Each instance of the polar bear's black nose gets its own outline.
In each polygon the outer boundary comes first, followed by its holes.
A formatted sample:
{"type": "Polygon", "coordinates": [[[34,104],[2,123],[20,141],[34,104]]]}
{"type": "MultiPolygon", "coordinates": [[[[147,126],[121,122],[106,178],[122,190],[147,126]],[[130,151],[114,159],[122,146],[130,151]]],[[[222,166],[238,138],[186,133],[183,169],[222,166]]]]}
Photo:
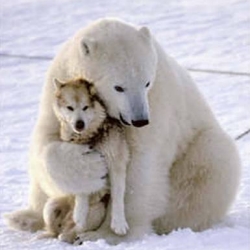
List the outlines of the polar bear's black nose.
{"type": "Polygon", "coordinates": [[[78,131],[82,131],[83,130],[85,125],[84,122],[85,121],[79,120],[78,120],[75,125],[76,130],[78,131]]]}
{"type": "Polygon", "coordinates": [[[132,122],[133,126],[137,127],[141,127],[149,124],[149,120],[135,120],[137,121],[132,120],[132,122]]]}

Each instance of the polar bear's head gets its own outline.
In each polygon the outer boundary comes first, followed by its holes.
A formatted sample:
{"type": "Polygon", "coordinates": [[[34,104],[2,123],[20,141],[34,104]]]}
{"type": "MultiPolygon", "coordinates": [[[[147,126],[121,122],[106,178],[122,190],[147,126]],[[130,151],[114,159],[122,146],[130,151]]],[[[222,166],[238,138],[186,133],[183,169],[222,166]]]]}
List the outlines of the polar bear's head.
{"type": "Polygon", "coordinates": [[[76,36],[74,41],[78,41],[78,62],[81,67],[81,73],[86,79],[94,84],[97,90],[98,94],[103,100],[107,107],[109,114],[113,117],[119,119],[124,125],[132,125],[136,127],[141,127],[147,125],[150,120],[148,94],[154,82],[157,61],[157,57],[153,42],[149,30],[145,27],[137,28],[116,20],[108,19],[104,19],[93,24],[86,28],[76,36]]]}

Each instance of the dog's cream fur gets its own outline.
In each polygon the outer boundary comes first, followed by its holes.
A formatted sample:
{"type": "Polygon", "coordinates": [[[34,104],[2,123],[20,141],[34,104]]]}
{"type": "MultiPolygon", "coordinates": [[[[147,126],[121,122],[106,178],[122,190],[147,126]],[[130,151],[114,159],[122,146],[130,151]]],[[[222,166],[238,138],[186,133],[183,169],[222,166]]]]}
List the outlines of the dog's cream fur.
{"type": "MultiPolygon", "coordinates": [[[[122,235],[126,234],[128,227],[124,212],[124,197],[125,191],[126,169],[129,159],[129,155],[128,148],[126,143],[123,129],[119,122],[108,117],[105,109],[95,92],[93,86],[89,83],[81,79],[74,80],[62,83],[55,78],[55,99],[53,106],[56,116],[60,123],[60,136],[62,140],[75,143],[88,145],[92,148],[99,151],[105,158],[108,167],[110,179],[111,199],[111,229],[117,234],[122,235]],[[78,120],[84,123],[84,127],[79,131],[75,127],[78,120]]],[[[85,192],[73,193],[75,200],[73,215],[73,219],[75,224],[75,231],[80,234],[89,229],[87,224],[87,220],[89,209],[89,197],[91,193],[85,192]]],[[[90,149],[85,147],[87,153],[91,153],[90,149]]],[[[53,224],[51,221],[49,224],[53,224]]]]}
{"type": "MultiPolygon", "coordinates": [[[[177,228],[189,227],[194,230],[203,230],[220,221],[227,212],[235,197],[239,183],[240,165],[238,154],[234,143],[222,130],[204,99],[187,72],[168,56],[146,28],[140,28],[112,19],[102,19],[79,31],[73,38],[66,42],[50,66],[43,91],[38,122],[35,129],[31,151],[30,186],[30,205],[28,209],[29,219],[26,211],[18,212],[19,220],[17,227],[21,228],[22,222],[32,221],[28,229],[42,225],[42,211],[48,197],[66,194],[56,187],[61,186],[67,191],[72,190],[72,193],[81,192],[87,188],[89,192],[101,188],[104,184],[101,178],[107,172],[104,161],[97,152],[82,156],[83,148],[79,145],[59,141],[59,124],[51,107],[53,100],[53,79],[57,78],[65,81],[79,77],[83,78],[93,83],[108,109],[109,115],[130,124],[134,121],[149,119],[149,125],[141,128],[129,126],[124,129],[131,157],[127,173],[125,204],[126,217],[130,228],[126,236],[119,237],[110,231],[110,211],[101,227],[96,231],[82,234],[75,244],[79,244],[84,240],[92,240],[103,238],[112,243],[139,238],[153,230],[158,233],[166,233],[177,228]],[[124,89],[124,93],[118,92],[113,88],[117,85],[124,89]]],[[[10,223],[17,217],[13,213],[10,223]]]]}

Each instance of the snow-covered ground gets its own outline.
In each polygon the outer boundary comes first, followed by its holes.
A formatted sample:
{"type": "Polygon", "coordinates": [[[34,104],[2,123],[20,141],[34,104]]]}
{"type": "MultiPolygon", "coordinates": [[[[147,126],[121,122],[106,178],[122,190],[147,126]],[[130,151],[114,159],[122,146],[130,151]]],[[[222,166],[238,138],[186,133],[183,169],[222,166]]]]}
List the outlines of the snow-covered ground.
{"type": "MultiPolygon", "coordinates": [[[[39,100],[46,70],[50,62],[46,59],[54,56],[60,44],[77,30],[97,18],[108,16],[115,16],[139,25],[147,25],[168,53],[175,57],[183,66],[189,69],[201,91],[207,99],[224,129],[234,138],[250,128],[250,0],[219,0],[213,1],[191,0],[155,0],[123,1],[111,0],[104,1],[98,0],[52,0],[37,1],[27,0],[0,0],[0,115],[0,214],[27,206],[28,190],[27,159],[30,136],[36,119],[39,100]],[[219,73],[198,72],[195,70],[204,70],[219,71],[219,73]],[[13,55],[22,55],[28,58],[17,57],[13,55]]],[[[196,234],[189,229],[177,230],[166,236],[150,235],[135,243],[125,243],[111,247],[101,240],[94,243],[87,242],[78,248],[92,250],[103,249],[122,250],[120,249],[139,250],[155,249],[194,250],[210,249],[219,250],[244,250],[250,248],[250,133],[236,141],[242,160],[243,172],[239,195],[227,217],[219,224],[208,230],[196,234]]],[[[1,218],[0,223],[0,249],[69,249],[73,247],[55,240],[34,240],[34,234],[10,231],[1,218]]]]}

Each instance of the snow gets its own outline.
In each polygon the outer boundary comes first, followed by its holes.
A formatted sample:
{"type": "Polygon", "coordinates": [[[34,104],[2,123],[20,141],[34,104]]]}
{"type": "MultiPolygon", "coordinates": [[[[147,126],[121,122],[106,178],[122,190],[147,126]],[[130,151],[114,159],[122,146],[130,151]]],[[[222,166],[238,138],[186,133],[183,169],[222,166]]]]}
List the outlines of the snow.
{"type": "MultiPolygon", "coordinates": [[[[189,71],[214,111],[223,128],[234,138],[243,133],[250,128],[250,118],[249,114],[250,100],[250,17],[249,13],[250,5],[250,0],[223,0],[211,1],[191,0],[187,1],[161,0],[118,1],[112,0],[107,1],[95,0],[58,0],[50,1],[14,0],[10,1],[0,0],[0,30],[1,34],[0,53],[0,111],[1,115],[0,126],[0,213],[6,213],[27,206],[29,181],[27,171],[29,141],[37,116],[38,105],[46,70],[51,62],[45,57],[53,57],[63,41],[74,34],[81,27],[98,18],[108,16],[115,16],[139,25],[147,25],[168,53],[175,57],[185,68],[224,71],[219,74],[189,71]],[[12,57],[6,55],[23,55],[28,58],[12,57]],[[31,56],[42,57],[32,59],[31,56]]],[[[78,247],[90,250],[106,249],[119,250],[125,249],[132,250],[161,250],[165,249],[192,250],[210,249],[219,250],[244,250],[250,248],[250,168],[250,133],[236,141],[241,156],[243,168],[241,184],[239,194],[230,212],[222,222],[203,232],[196,233],[188,229],[177,230],[165,236],[147,235],[142,240],[132,243],[123,243],[116,246],[109,246],[102,240],[95,242],[87,242],[78,247]]],[[[54,240],[36,240],[33,233],[17,232],[8,229],[1,218],[0,223],[0,249],[71,249],[73,246],[54,240]]]]}

